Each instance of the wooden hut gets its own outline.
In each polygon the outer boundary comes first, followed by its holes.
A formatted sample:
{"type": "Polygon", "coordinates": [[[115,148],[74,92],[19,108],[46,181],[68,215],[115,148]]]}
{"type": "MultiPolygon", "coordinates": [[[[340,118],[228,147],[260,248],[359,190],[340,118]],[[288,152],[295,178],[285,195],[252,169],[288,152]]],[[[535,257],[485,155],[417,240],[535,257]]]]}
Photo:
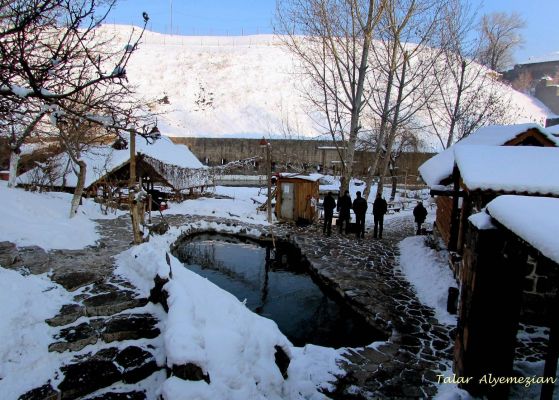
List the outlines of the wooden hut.
{"type": "MultiPolygon", "coordinates": [[[[461,252],[463,221],[469,214],[468,210],[475,208],[479,209],[499,194],[499,190],[488,187],[485,191],[488,196],[480,195],[484,190],[476,190],[476,206],[471,205],[470,198],[465,198],[469,191],[464,189],[461,179],[461,174],[456,163],[455,153],[457,149],[473,146],[517,146],[558,147],[559,139],[549,131],[536,124],[519,124],[517,125],[489,126],[480,129],[434,157],[430,159],[420,166],[419,171],[423,179],[431,189],[431,195],[436,196],[437,212],[435,224],[436,230],[450,250],[461,252]]],[[[506,169],[507,165],[494,167],[501,170],[506,169]]],[[[486,172],[497,172],[494,170],[486,172]]]]}
{"type": "Polygon", "coordinates": [[[279,220],[283,220],[299,222],[307,222],[312,223],[317,218],[317,210],[319,195],[319,180],[323,175],[310,175],[290,174],[280,174],[277,181],[276,200],[276,215],[279,220]]]}
{"type": "MultiPolygon", "coordinates": [[[[163,136],[153,143],[147,143],[144,139],[138,138],[136,142],[136,176],[142,183],[142,187],[156,199],[164,200],[169,197],[179,198],[190,193],[195,189],[201,190],[211,184],[210,173],[189,150],[186,146],[173,144],[168,138],[163,136]]],[[[130,149],[120,146],[105,146],[94,146],[81,154],[87,166],[84,187],[84,195],[101,198],[105,201],[119,203],[128,203],[128,191],[130,172],[130,149]]],[[[35,168],[18,177],[18,184],[26,186],[40,186],[63,191],[73,191],[77,183],[77,178],[74,172],[75,166],[65,153],[60,153],[49,160],[41,166],[35,168]]]]}

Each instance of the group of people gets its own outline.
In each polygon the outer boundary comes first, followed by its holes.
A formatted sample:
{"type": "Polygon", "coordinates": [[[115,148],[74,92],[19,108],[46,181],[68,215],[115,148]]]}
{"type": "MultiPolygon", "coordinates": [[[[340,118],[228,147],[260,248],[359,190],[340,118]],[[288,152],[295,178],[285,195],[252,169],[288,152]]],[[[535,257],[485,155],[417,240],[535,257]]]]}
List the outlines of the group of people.
{"type": "MultiPolygon", "coordinates": [[[[355,200],[352,202],[349,191],[345,191],[344,195],[339,197],[337,203],[330,191],[323,201],[324,217],[323,233],[329,236],[331,235],[333,214],[336,208],[339,214],[338,221],[339,233],[342,234],[345,224],[345,233],[349,235],[351,218],[350,212],[353,208],[356,218],[356,232],[357,238],[364,238],[365,232],[365,217],[368,206],[367,201],[361,196],[361,192],[357,190],[355,200]]],[[[378,193],[373,204],[373,211],[374,225],[373,238],[382,238],[384,217],[388,210],[388,202],[378,193]]],[[[417,229],[416,234],[421,234],[421,227],[425,220],[427,215],[427,211],[420,200],[413,211],[414,218],[417,225],[417,229]]]]}

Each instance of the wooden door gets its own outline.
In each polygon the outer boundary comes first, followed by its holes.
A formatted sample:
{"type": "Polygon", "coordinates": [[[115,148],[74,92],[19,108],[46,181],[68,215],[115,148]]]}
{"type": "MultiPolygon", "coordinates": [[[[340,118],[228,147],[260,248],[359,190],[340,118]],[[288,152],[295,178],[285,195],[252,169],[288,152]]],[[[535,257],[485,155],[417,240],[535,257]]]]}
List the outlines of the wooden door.
{"type": "Polygon", "coordinates": [[[294,207],[294,183],[290,183],[284,182],[281,186],[281,217],[284,219],[293,219],[294,207]]]}

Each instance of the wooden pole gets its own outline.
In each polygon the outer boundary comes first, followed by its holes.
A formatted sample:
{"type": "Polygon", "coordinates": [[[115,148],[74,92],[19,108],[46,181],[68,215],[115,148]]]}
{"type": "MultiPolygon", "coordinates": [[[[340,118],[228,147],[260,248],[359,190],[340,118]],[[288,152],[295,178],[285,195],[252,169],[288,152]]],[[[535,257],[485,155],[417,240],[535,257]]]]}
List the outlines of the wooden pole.
{"type": "MultiPolygon", "coordinates": [[[[557,364],[559,357],[559,320],[555,317],[556,313],[559,308],[559,294],[556,294],[551,314],[552,316],[550,323],[550,331],[548,345],[543,374],[545,378],[555,379],[556,375],[557,369],[557,364]]],[[[548,400],[552,399],[555,386],[555,383],[547,383],[542,385],[540,396],[540,400],[548,400]]]]}
{"type": "Polygon", "coordinates": [[[142,238],[140,232],[139,223],[138,206],[135,199],[136,191],[136,163],[135,140],[135,134],[133,131],[130,135],[130,169],[129,192],[129,200],[133,232],[134,244],[138,244],[142,243],[142,238]]]}
{"type": "Polygon", "coordinates": [[[269,223],[273,222],[272,221],[271,198],[271,145],[268,141],[266,148],[267,152],[267,218],[269,223]]]}

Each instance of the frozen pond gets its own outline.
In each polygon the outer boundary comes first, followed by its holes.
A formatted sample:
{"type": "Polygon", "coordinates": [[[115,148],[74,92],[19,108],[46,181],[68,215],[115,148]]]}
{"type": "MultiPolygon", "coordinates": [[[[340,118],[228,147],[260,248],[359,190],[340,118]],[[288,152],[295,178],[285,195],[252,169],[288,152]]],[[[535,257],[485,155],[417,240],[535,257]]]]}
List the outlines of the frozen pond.
{"type": "Polygon", "coordinates": [[[300,346],[309,343],[331,347],[354,347],[367,345],[376,340],[382,339],[378,334],[346,307],[333,300],[317,286],[308,273],[307,266],[298,254],[290,249],[291,245],[279,244],[277,250],[256,243],[231,237],[212,235],[200,235],[180,243],[176,246],[175,254],[189,269],[205,277],[220,287],[236,296],[241,301],[246,300],[247,307],[253,311],[276,322],[281,330],[295,345],[300,346]]]}

